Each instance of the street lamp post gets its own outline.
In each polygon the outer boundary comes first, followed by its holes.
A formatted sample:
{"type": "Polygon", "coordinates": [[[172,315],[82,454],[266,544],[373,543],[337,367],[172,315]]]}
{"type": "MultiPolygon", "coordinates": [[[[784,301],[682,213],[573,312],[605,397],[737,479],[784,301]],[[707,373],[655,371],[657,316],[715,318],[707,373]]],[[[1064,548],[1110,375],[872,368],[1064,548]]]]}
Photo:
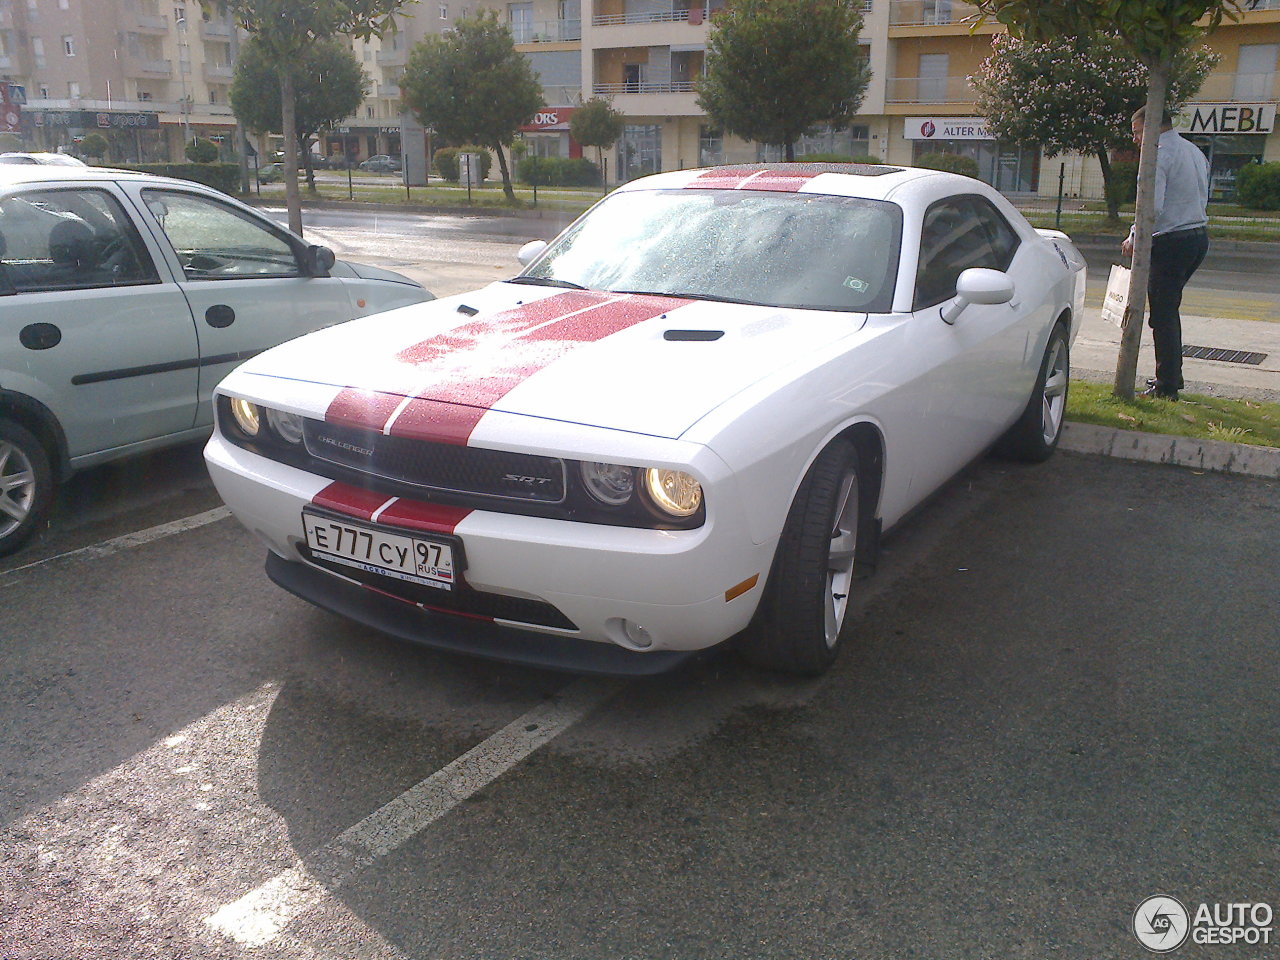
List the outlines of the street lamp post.
{"type": "Polygon", "coordinates": [[[187,21],[185,17],[179,17],[176,22],[179,33],[179,53],[178,64],[182,93],[180,107],[184,136],[184,147],[191,142],[190,127],[190,114],[191,100],[188,91],[187,73],[189,69],[189,45],[187,39],[187,21]]]}

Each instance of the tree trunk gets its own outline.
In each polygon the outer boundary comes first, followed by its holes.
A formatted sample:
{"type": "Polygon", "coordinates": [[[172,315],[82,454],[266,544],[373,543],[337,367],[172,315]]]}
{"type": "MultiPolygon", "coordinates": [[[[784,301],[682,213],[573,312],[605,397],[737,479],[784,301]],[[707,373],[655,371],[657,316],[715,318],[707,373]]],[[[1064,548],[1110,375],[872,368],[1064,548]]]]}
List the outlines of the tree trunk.
{"type": "Polygon", "coordinates": [[[282,116],[284,184],[289,229],[300,236],[303,234],[300,200],[297,177],[298,171],[298,144],[297,140],[294,79],[290,70],[284,68],[281,72],[281,98],[282,116]]]}
{"type": "Polygon", "coordinates": [[[1100,164],[1103,179],[1104,191],[1108,220],[1114,221],[1119,219],[1119,200],[1113,185],[1113,171],[1110,163],[1109,152],[1104,146],[1098,150],[1096,154],[1100,164]]]}
{"type": "Polygon", "coordinates": [[[315,182],[315,175],[311,149],[312,143],[312,139],[310,135],[306,135],[301,138],[301,154],[304,159],[304,166],[307,184],[308,193],[313,196],[317,195],[317,190],[315,182]]]}
{"type": "Polygon", "coordinates": [[[787,162],[791,162],[795,160],[794,147],[794,142],[789,142],[785,144],[785,159],[787,162]]]}
{"type": "Polygon", "coordinates": [[[1146,301],[1155,213],[1154,209],[1157,149],[1171,66],[1171,60],[1167,59],[1149,66],[1149,82],[1145,121],[1138,169],[1133,260],[1127,307],[1124,315],[1113,392],[1120,399],[1134,398],[1137,365],[1146,301]]]}
{"type": "Polygon", "coordinates": [[[503,182],[503,187],[504,195],[509,202],[514,203],[516,198],[511,183],[510,174],[503,149],[501,143],[495,143],[494,148],[497,155],[498,161],[503,182]]]}

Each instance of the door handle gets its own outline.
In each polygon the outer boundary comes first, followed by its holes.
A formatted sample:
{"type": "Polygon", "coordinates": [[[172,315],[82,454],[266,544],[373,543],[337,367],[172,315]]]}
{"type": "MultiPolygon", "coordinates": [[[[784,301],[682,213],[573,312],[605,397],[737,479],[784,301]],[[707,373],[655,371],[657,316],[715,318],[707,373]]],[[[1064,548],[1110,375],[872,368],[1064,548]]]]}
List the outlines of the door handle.
{"type": "Polygon", "coordinates": [[[206,309],[205,320],[210,326],[216,328],[224,328],[229,326],[235,321],[235,312],[229,305],[221,304],[216,304],[206,309]]]}

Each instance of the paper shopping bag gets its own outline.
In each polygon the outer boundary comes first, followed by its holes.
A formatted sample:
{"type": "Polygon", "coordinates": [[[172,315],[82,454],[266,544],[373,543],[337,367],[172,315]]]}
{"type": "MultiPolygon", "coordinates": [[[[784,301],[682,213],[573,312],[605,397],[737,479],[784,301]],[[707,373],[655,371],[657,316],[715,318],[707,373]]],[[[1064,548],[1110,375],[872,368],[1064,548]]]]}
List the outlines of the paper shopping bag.
{"type": "Polygon", "coordinates": [[[1119,265],[1112,265],[1106,290],[1101,310],[1102,319],[1113,323],[1118,326],[1122,325],[1125,311],[1127,306],[1131,272],[1129,268],[1119,265]]]}

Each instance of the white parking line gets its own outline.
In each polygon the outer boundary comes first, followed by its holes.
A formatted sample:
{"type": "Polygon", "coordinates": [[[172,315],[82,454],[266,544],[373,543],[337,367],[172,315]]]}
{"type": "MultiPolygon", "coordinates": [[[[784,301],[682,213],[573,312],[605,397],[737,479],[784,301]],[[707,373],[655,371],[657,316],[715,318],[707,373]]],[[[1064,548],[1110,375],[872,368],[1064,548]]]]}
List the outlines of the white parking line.
{"type": "Polygon", "coordinates": [[[80,548],[0,572],[0,578],[57,561],[74,557],[96,559],[207,525],[230,516],[230,510],[224,506],[208,511],[125,535],[93,545],[80,548]]]}
{"type": "Polygon", "coordinates": [[[584,679],[572,683],[550,701],[532,709],[308,856],[305,864],[281,872],[261,886],[208,916],[205,924],[247,946],[262,946],[277,938],[290,921],[379,858],[395,850],[457,805],[490,783],[583,718],[617,692],[622,682],[614,680],[584,679]]]}

